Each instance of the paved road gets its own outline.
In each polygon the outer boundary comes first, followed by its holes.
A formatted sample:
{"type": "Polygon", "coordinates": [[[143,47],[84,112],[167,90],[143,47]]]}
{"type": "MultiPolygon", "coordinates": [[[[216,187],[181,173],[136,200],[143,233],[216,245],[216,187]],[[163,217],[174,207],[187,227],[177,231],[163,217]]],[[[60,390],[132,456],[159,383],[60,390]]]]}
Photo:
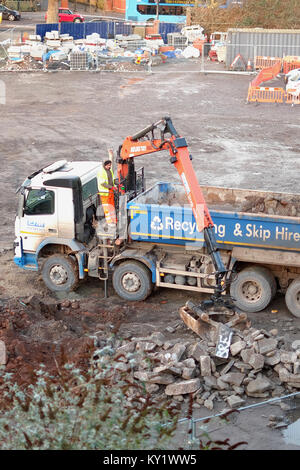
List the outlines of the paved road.
{"type": "MultiPolygon", "coordinates": [[[[2,20],[2,23],[0,25],[0,31],[5,30],[9,28],[23,28],[26,26],[34,27],[36,24],[45,22],[45,11],[41,11],[39,12],[21,12],[21,20],[12,22],[8,20],[2,20]]],[[[98,12],[94,13],[88,6],[88,9],[81,8],[76,10],[76,11],[84,16],[86,21],[104,18],[118,18],[123,19],[124,15],[113,12],[96,11],[98,12]]]]}

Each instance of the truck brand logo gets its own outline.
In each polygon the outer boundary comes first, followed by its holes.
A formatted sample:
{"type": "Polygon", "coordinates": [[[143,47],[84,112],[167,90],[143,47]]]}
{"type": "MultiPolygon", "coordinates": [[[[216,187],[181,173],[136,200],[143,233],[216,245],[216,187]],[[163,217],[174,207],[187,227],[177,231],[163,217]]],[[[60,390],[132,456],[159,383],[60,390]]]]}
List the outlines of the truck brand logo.
{"type": "Polygon", "coordinates": [[[44,222],[40,222],[36,220],[31,221],[27,220],[27,226],[38,228],[43,228],[45,227],[45,223],[44,222]]]}
{"type": "Polygon", "coordinates": [[[151,223],[151,227],[153,230],[157,230],[158,231],[163,229],[163,225],[161,219],[157,216],[156,215],[153,219],[153,221],[151,223]]]}

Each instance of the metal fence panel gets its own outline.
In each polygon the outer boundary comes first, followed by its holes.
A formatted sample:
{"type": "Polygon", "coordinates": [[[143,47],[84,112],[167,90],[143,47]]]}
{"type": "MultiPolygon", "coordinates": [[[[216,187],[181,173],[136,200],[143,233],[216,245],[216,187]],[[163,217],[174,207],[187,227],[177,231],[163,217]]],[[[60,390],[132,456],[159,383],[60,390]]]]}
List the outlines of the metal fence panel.
{"type": "Polygon", "coordinates": [[[300,47],[300,30],[271,30],[263,29],[259,30],[247,29],[229,29],[228,32],[226,56],[226,65],[228,68],[237,55],[240,53],[246,62],[249,60],[253,61],[256,56],[281,57],[299,55],[300,47]]]}
{"type": "Polygon", "coordinates": [[[172,23],[160,23],[159,26],[159,33],[166,44],[167,44],[167,34],[176,32],[180,32],[183,26],[182,24],[172,23]]]}
{"type": "Polygon", "coordinates": [[[85,23],[80,23],[62,22],[60,26],[60,33],[63,34],[68,34],[74,38],[74,40],[85,38],[85,23]]]}
{"type": "Polygon", "coordinates": [[[57,23],[55,24],[37,24],[36,27],[36,34],[41,36],[42,41],[43,40],[46,33],[47,32],[54,31],[54,30],[58,31],[59,29],[59,24],[57,23]]]}
{"type": "Polygon", "coordinates": [[[109,21],[99,21],[95,22],[87,23],[86,24],[85,34],[88,35],[95,33],[99,34],[101,38],[107,39],[110,37],[109,34],[109,21]]]}
{"type": "Polygon", "coordinates": [[[133,27],[129,24],[124,24],[124,22],[119,22],[108,20],[105,20],[97,22],[75,23],[61,23],[61,34],[68,34],[75,39],[80,39],[84,38],[88,35],[95,33],[99,33],[100,37],[105,39],[114,38],[116,34],[131,35],[133,27]]]}

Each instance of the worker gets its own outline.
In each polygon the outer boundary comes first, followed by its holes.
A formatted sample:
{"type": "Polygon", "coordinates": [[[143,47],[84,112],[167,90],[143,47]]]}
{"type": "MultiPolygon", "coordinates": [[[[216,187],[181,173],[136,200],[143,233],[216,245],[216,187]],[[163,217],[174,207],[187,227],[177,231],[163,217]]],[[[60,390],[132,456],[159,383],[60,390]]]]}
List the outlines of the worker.
{"type": "Polygon", "coordinates": [[[97,177],[98,181],[98,190],[106,221],[109,227],[115,226],[117,221],[116,218],[115,206],[114,197],[114,193],[117,189],[114,185],[114,175],[112,169],[112,163],[110,160],[106,160],[103,164],[103,166],[98,173],[97,177]]]}

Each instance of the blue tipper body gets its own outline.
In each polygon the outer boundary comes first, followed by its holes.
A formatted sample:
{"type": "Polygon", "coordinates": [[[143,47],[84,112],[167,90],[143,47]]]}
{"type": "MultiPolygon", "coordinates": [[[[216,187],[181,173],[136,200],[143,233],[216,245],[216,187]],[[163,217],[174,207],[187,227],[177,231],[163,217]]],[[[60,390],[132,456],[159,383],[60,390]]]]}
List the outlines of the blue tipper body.
{"type": "MultiPolygon", "coordinates": [[[[201,248],[204,244],[203,233],[198,231],[191,207],[187,204],[183,206],[164,203],[160,204],[159,201],[165,193],[171,194],[177,184],[163,183],[158,183],[151,188],[129,202],[127,206],[130,223],[129,233],[132,240],[155,243],[182,245],[201,248]],[[153,204],[153,200],[158,202],[153,204]]],[[[231,249],[235,246],[276,249],[286,251],[300,251],[300,217],[283,217],[275,215],[253,214],[235,211],[209,210],[214,224],[217,243],[220,248],[231,249]]]]}

